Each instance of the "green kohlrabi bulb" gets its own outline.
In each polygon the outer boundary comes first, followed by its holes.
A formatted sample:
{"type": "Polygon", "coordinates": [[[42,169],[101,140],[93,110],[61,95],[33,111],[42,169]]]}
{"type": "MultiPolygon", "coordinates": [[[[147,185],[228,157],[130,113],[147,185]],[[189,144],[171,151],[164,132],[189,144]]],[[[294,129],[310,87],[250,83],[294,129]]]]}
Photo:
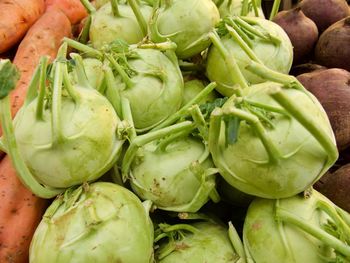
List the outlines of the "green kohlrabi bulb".
{"type": "Polygon", "coordinates": [[[35,232],[30,247],[30,263],[91,263],[95,262],[104,263],[118,262],[129,263],[153,263],[153,227],[147,210],[136,196],[130,191],[118,185],[104,182],[98,182],[90,185],[84,185],[74,190],[70,189],[56,199],[47,210],[35,232]]]}
{"type": "Polygon", "coordinates": [[[194,56],[207,48],[210,44],[210,40],[208,36],[220,19],[219,11],[215,5],[211,0],[161,0],[158,7],[155,10],[150,20],[150,37],[153,42],[162,42],[168,39],[176,43],[177,46],[176,53],[179,58],[184,59],[194,56]]]}
{"type": "Polygon", "coordinates": [[[216,108],[211,115],[209,134],[209,146],[214,162],[220,173],[228,183],[239,190],[248,194],[268,198],[279,198],[290,197],[307,189],[333,165],[338,156],[333,132],[326,114],[320,104],[315,97],[305,90],[288,87],[272,82],[266,82],[248,87],[242,91],[242,97],[231,96],[222,108],[216,108]]]}
{"type": "MultiPolygon", "coordinates": [[[[92,16],[92,20],[90,30],[90,39],[92,46],[96,48],[100,48],[107,44],[112,42],[117,39],[122,39],[130,44],[135,44],[141,41],[145,36],[139,25],[131,7],[126,4],[116,4],[118,9],[113,11],[111,3],[108,2],[95,12],[92,16]]],[[[141,12],[146,21],[151,17],[152,7],[141,3],[140,8],[141,12]]]]}
{"type": "Polygon", "coordinates": [[[165,232],[165,237],[158,242],[159,246],[155,253],[157,262],[162,263],[202,263],[206,262],[225,263],[234,263],[245,262],[244,255],[239,254],[243,247],[239,238],[232,225],[230,225],[229,232],[226,227],[220,224],[211,222],[196,222],[198,223],[173,225],[160,224],[155,234],[165,232]],[[229,235],[233,236],[237,236],[234,243],[232,241],[234,240],[229,238],[229,235]]]}
{"type": "Polygon", "coordinates": [[[276,200],[256,199],[252,202],[248,210],[244,224],[243,235],[243,239],[247,255],[253,262],[260,263],[274,263],[278,262],[289,263],[303,262],[314,263],[343,262],[349,262],[350,258],[350,248],[349,244],[350,238],[350,215],[336,206],[326,198],[319,193],[313,190],[311,194],[293,196],[289,198],[276,200]]]}

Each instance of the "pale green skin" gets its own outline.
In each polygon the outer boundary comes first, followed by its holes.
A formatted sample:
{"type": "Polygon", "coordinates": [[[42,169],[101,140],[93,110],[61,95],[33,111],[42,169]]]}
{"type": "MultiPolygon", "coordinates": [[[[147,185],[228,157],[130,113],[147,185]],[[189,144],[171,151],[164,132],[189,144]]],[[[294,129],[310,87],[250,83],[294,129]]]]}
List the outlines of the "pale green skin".
{"type": "MultiPolygon", "coordinates": [[[[121,39],[125,40],[129,44],[135,44],[141,41],[145,36],[142,31],[130,6],[123,4],[119,4],[118,6],[120,14],[120,17],[115,17],[112,12],[111,3],[107,3],[95,12],[92,17],[92,21],[89,34],[91,43],[94,48],[100,48],[107,44],[116,40],[117,39],[121,39]]],[[[152,7],[145,5],[140,5],[141,12],[143,15],[146,21],[150,18],[152,11],[152,7]]]]}
{"type": "MultiPolygon", "coordinates": [[[[185,79],[184,86],[184,92],[182,106],[186,105],[189,102],[199,94],[205,87],[202,81],[198,79],[192,79],[187,81],[185,79]]],[[[204,103],[213,101],[217,97],[214,92],[211,92],[207,97],[198,102],[198,104],[204,104],[204,103]]]]}
{"type": "Polygon", "coordinates": [[[210,0],[180,0],[164,1],[162,0],[160,8],[156,9],[155,13],[150,21],[150,37],[153,42],[162,42],[169,39],[177,44],[176,55],[181,59],[189,58],[208,48],[211,42],[208,36],[220,19],[220,14],[215,4],[210,0]]]}
{"type": "Polygon", "coordinates": [[[134,49],[138,56],[137,58],[129,58],[128,61],[130,67],[136,70],[137,74],[131,78],[133,85],[127,88],[120,76],[117,75],[116,82],[120,90],[120,96],[128,99],[130,103],[135,128],[141,131],[145,131],[150,129],[163,121],[178,110],[181,106],[183,93],[183,81],[181,73],[178,66],[174,63],[161,51],[154,49],[134,49]]]}
{"type": "MultiPolygon", "coordinates": [[[[197,178],[195,174],[190,170],[190,166],[193,162],[198,161],[205,152],[205,145],[197,139],[186,137],[174,141],[169,144],[164,151],[157,150],[157,142],[148,143],[142,148],[140,148],[131,167],[131,176],[130,181],[133,191],[141,198],[145,200],[150,200],[160,209],[173,211],[190,212],[182,210],[185,206],[195,199],[196,195],[200,188],[201,184],[200,178],[197,178]]],[[[199,203],[196,207],[196,211],[209,200],[208,194],[201,197],[199,203]]],[[[200,165],[205,169],[213,166],[212,160],[208,157],[200,165]]],[[[215,179],[213,176],[210,180],[215,187],[215,179]]]]}
{"type": "Polygon", "coordinates": [[[32,240],[29,253],[30,257],[30,263],[93,263],[97,262],[102,263],[118,262],[123,263],[153,263],[153,226],[148,214],[140,201],[131,191],[112,183],[98,182],[88,186],[88,191],[84,190],[77,196],[78,189],[68,195],[68,201],[61,203],[62,197],[57,198],[48,209],[36,230],[32,240]],[[78,197],[74,203],[74,197],[78,197]]]}
{"type": "MultiPolygon", "coordinates": [[[[104,77],[103,63],[98,59],[92,58],[84,58],[83,60],[83,64],[87,79],[88,79],[89,83],[92,88],[97,89],[100,87],[103,81],[104,77]]],[[[71,74],[71,75],[75,83],[77,83],[77,76],[74,70],[71,74]]]]}
{"type": "MultiPolygon", "coordinates": [[[[264,127],[266,134],[277,147],[281,155],[277,163],[270,162],[267,152],[254,129],[244,121],[241,122],[237,142],[225,146],[225,130],[223,125],[218,134],[214,134],[214,140],[209,143],[209,148],[212,154],[213,160],[220,173],[228,183],[242,192],[256,196],[267,198],[283,198],[292,196],[303,191],[313,184],[333,163],[327,163],[328,154],[315,138],[293,117],[289,118],[280,114],[274,114],[275,118],[271,120],[275,128],[264,127]]],[[[284,92],[304,110],[306,114],[315,120],[319,124],[319,128],[324,130],[335,144],[334,136],[327,116],[320,104],[311,93],[287,88],[284,92]]],[[[281,85],[273,82],[268,82],[260,84],[253,85],[243,91],[243,97],[250,100],[279,108],[283,108],[268,95],[272,87],[281,87],[281,85]]],[[[224,106],[228,106],[229,100],[224,106]]]]}
{"type": "MultiPolygon", "coordinates": [[[[263,32],[267,32],[281,40],[280,45],[276,45],[271,42],[257,38],[253,42],[252,50],[265,66],[278,72],[288,74],[289,71],[292,65],[293,57],[293,49],[289,38],[282,28],[277,24],[265,19],[254,17],[250,17],[251,20],[256,22],[259,24],[253,26],[263,32]]],[[[232,87],[237,84],[237,80],[233,79],[231,74],[222,56],[213,44],[209,50],[207,61],[206,73],[210,81],[215,81],[218,85],[216,89],[224,96],[230,96],[234,93],[232,87]]],[[[245,68],[250,64],[251,60],[238,43],[233,40],[229,34],[221,38],[223,44],[226,48],[234,57],[243,75],[249,84],[257,84],[266,81],[245,68]]]]}
{"type": "MultiPolygon", "coordinates": [[[[218,8],[221,17],[232,16],[241,16],[242,14],[242,0],[224,0],[223,2],[218,8]]],[[[262,18],[265,18],[264,14],[260,5],[260,3],[257,3],[258,9],[258,16],[262,18]]],[[[246,16],[250,16],[255,17],[255,13],[252,7],[246,15],[246,16]]]]}
{"type": "MultiPolygon", "coordinates": [[[[157,261],[159,263],[203,263],[207,262],[224,263],[233,263],[238,262],[239,258],[230,242],[226,228],[220,225],[207,222],[198,222],[191,225],[199,230],[194,234],[186,232],[185,237],[180,241],[176,242],[178,249],[174,250],[171,254],[162,259],[157,261]]],[[[160,249],[165,245],[161,244],[160,249]]]]}
{"type": "Polygon", "coordinates": [[[328,248],[324,243],[302,230],[296,226],[289,223],[277,223],[274,209],[276,205],[300,218],[301,220],[321,229],[330,217],[324,212],[318,209],[317,205],[318,199],[330,203],[330,201],[314,190],[310,198],[305,199],[300,195],[285,199],[276,200],[256,199],[250,204],[245,220],[243,233],[244,243],[246,249],[252,257],[254,263],[274,263],[278,262],[289,263],[307,262],[308,263],[321,263],[332,262],[331,260],[334,256],[332,249],[328,248]]]}
{"type": "Polygon", "coordinates": [[[48,186],[60,188],[65,188],[85,182],[97,179],[113,165],[113,158],[118,158],[116,153],[120,150],[122,143],[117,137],[116,132],[117,126],[120,121],[112,106],[106,98],[93,89],[79,86],[75,86],[76,91],[79,95],[79,102],[75,103],[70,97],[62,96],[61,115],[62,132],[64,139],[56,144],[52,144],[53,139],[52,134],[51,109],[44,110],[43,121],[38,121],[36,117],[37,98],[28,104],[21,108],[14,121],[15,129],[15,135],[20,152],[25,162],[35,178],[41,183],[48,186]]]}

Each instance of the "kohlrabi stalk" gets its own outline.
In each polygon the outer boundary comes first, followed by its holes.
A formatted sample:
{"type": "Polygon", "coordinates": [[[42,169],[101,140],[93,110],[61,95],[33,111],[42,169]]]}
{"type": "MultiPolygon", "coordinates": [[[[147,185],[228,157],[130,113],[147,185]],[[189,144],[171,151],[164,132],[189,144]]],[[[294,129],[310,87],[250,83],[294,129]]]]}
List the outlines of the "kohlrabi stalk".
{"type": "Polygon", "coordinates": [[[264,13],[263,13],[260,0],[222,0],[216,2],[219,11],[222,18],[229,16],[254,16],[264,18],[264,13]]]}

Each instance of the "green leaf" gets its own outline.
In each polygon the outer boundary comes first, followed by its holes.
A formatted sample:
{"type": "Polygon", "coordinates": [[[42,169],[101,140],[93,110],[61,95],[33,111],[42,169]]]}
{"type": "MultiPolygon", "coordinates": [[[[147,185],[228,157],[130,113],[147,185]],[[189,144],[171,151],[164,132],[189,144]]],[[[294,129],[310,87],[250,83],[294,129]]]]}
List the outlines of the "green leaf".
{"type": "Polygon", "coordinates": [[[18,70],[15,65],[12,64],[10,60],[1,60],[0,63],[0,99],[2,99],[9,95],[9,94],[16,86],[16,84],[20,76],[20,74],[18,70]]]}

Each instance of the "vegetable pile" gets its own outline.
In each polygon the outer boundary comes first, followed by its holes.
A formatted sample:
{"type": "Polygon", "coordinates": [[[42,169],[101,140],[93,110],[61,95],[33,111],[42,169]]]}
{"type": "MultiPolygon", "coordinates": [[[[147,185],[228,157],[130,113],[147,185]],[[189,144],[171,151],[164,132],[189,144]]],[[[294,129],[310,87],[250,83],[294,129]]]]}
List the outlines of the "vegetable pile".
{"type": "MultiPolygon", "coordinates": [[[[350,9],[345,0],[323,1],[332,14],[323,9],[313,10],[316,0],[304,0],[291,10],[278,13],[280,1],[275,0],[270,14],[264,13],[260,0],[116,0],[36,1],[25,0],[22,5],[29,4],[22,16],[28,16],[17,35],[0,42],[0,52],[11,51],[0,54],[0,173],[3,202],[0,207],[0,262],[60,263],[73,262],[173,263],[182,262],[255,263],[350,262],[349,154],[350,140],[350,80],[348,50],[350,9]],[[26,34],[18,48],[13,46],[26,34]],[[299,77],[291,73],[303,71],[299,77]],[[315,61],[323,66],[313,65],[315,61]]],[[[10,22],[0,32],[12,34],[10,22]]],[[[18,7],[17,1],[7,1],[6,5],[18,7]]],[[[12,26],[20,23],[15,15],[11,20],[12,26]]]]}

